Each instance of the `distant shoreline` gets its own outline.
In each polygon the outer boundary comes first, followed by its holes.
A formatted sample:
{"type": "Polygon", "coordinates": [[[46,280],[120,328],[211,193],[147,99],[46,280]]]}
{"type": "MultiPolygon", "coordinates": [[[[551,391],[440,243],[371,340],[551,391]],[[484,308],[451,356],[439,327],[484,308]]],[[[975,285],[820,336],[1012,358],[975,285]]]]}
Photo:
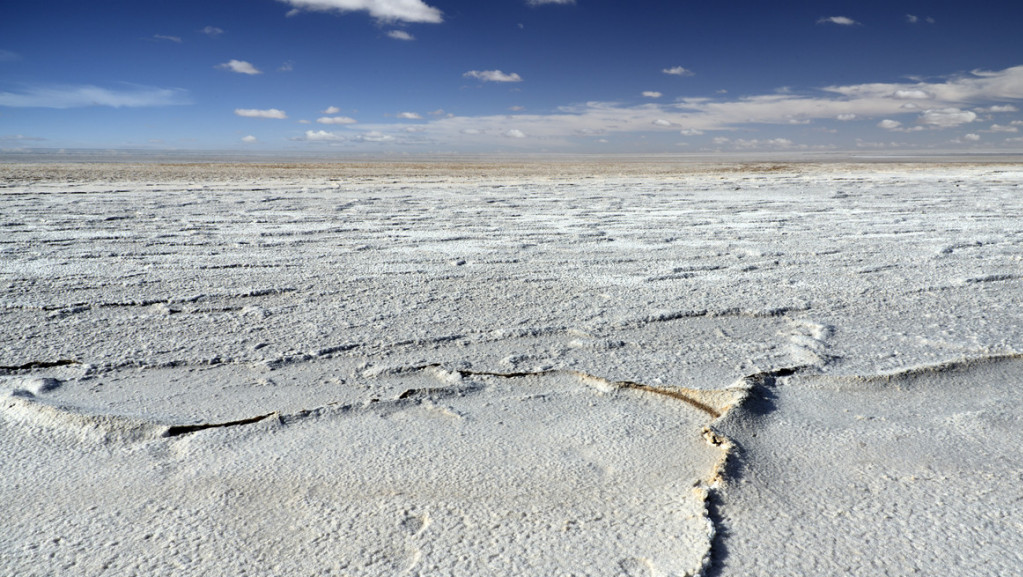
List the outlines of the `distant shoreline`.
{"type": "Polygon", "coordinates": [[[0,151],[0,164],[52,164],[56,163],[141,164],[189,163],[195,164],[388,164],[426,163],[467,164],[494,163],[504,164],[615,163],[666,164],[736,164],[778,162],[807,164],[858,163],[1023,163],[1023,151],[1008,151],[965,153],[958,151],[920,151],[906,150],[881,153],[866,151],[732,153],[716,152],[677,154],[567,154],[546,152],[503,154],[474,154],[454,153],[448,154],[370,155],[341,154],[331,151],[144,150],[132,149],[14,149],[0,151]]]}

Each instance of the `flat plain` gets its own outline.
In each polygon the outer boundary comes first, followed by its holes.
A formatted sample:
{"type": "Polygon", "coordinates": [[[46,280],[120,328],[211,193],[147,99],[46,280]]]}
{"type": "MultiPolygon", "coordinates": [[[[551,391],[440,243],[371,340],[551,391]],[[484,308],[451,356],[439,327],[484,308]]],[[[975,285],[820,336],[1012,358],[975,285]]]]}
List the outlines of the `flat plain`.
{"type": "Polygon", "coordinates": [[[746,164],[436,162],[336,164],[0,164],[0,575],[797,575],[1012,574],[1023,570],[1023,408],[1023,166],[1006,163],[746,164]]]}

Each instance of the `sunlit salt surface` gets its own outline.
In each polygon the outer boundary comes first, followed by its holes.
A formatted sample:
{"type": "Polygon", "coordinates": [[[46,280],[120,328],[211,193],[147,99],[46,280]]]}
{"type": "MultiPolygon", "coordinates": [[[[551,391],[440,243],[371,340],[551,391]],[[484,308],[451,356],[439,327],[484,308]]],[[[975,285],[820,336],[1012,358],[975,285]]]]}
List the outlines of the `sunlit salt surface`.
{"type": "Polygon", "coordinates": [[[1019,498],[1019,412],[1013,409],[1022,339],[1023,170],[1008,164],[676,165],[608,162],[603,164],[139,165],[0,165],[0,438],[4,459],[0,569],[17,575],[131,573],[410,575],[444,574],[743,575],[768,567],[779,573],[898,573],[956,568],[974,575],[1004,575],[1019,567],[1023,530],[1005,514],[1019,498]]]}

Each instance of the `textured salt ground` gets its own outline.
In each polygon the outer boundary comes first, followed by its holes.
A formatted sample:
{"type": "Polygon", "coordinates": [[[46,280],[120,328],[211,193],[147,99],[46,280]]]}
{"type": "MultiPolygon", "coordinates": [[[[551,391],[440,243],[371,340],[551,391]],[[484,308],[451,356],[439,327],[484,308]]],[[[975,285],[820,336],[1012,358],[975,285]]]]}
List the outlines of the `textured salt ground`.
{"type": "MultiPolygon", "coordinates": [[[[341,474],[299,448],[325,438],[357,439],[366,419],[405,416],[399,446],[424,451],[418,429],[439,440],[445,400],[404,391],[459,387],[458,383],[411,382],[438,368],[486,385],[465,397],[461,413],[481,415],[478,445],[464,443],[453,453],[469,464],[495,462],[487,443],[509,445],[492,425],[510,421],[485,399],[509,399],[500,387],[527,382],[484,373],[522,374],[561,403],[567,431],[590,407],[567,399],[606,394],[571,376],[579,373],[661,387],[724,388],[748,375],[799,373],[775,391],[778,399],[802,382],[839,383],[962,359],[981,359],[1023,351],[1023,289],[1022,172],[1014,165],[790,165],[786,166],[552,165],[533,166],[117,166],[0,166],[0,372],[4,391],[20,390],[4,409],[2,466],[21,481],[2,490],[20,530],[5,531],[0,568],[11,573],[52,553],[66,565],[48,572],[91,574],[139,565],[148,573],[181,573],[214,567],[223,572],[303,574],[315,563],[276,550],[347,551],[316,569],[387,574],[436,552],[423,545],[430,529],[413,500],[401,512],[382,502],[380,519],[317,497],[308,504],[276,485],[284,461],[313,495],[321,473],[341,474]],[[386,538],[344,546],[338,510],[386,538]],[[250,550],[229,546],[217,535],[225,515],[240,526],[250,550]],[[236,485],[190,483],[206,469],[220,471],[236,485]],[[47,406],[67,407],[57,428],[39,421],[47,406]],[[49,514],[41,519],[17,504],[26,496],[49,514]],[[308,542],[289,536],[308,525],[320,531],[308,542]],[[303,515],[297,522],[275,506],[283,501],[303,515]],[[170,423],[194,432],[160,438],[170,423]],[[63,535],[68,523],[94,530],[63,535]],[[234,425],[199,430],[186,427],[202,423],[234,425]]],[[[656,517],[646,532],[672,531],[694,547],[647,550],[574,540],[573,551],[535,561],[533,567],[584,567],[593,553],[605,554],[594,572],[651,574],[648,559],[681,574],[712,558],[709,574],[761,574],[760,554],[780,573],[813,573],[806,565],[859,568],[876,519],[860,514],[841,527],[817,524],[825,546],[790,527],[791,546],[761,529],[799,504],[777,499],[758,509],[736,483],[786,476],[801,500],[842,508],[850,504],[842,491],[814,492],[812,484],[840,486],[861,464],[834,459],[823,477],[793,475],[780,464],[793,462],[812,474],[816,445],[776,424],[813,421],[816,408],[858,401],[838,392],[792,401],[759,419],[785,442],[761,448],[736,433],[739,470],[702,511],[703,494],[664,484],[632,510],[601,492],[603,511],[659,512],[643,508],[684,493],[692,518],[656,517]],[[739,514],[748,507],[752,521],[740,530],[739,514]]],[[[709,417],[697,409],[666,466],[685,467],[728,446],[710,446],[699,433],[709,417]]],[[[1010,530],[986,533],[967,522],[938,526],[910,546],[925,549],[972,531],[1015,539],[1010,530]]],[[[561,541],[543,540],[493,559],[493,574],[523,574],[515,562],[561,541]]],[[[905,494],[892,523],[912,523],[912,514],[928,510],[927,494],[905,494]]],[[[547,448],[552,467],[528,475],[560,482],[558,470],[579,471],[578,462],[547,448]]],[[[899,573],[905,548],[894,545],[873,557],[881,573],[899,573]]],[[[1020,469],[1010,454],[992,454],[984,469],[1007,478],[1020,469]]],[[[855,433],[830,425],[812,429],[822,447],[855,433]]],[[[996,394],[967,374],[955,384],[983,399],[996,394]]],[[[950,493],[984,490],[965,476],[947,475],[950,493]]],[[[616,394],[611,411],[630,411],[640,390],[616,394]]],[[[681,478],[707,481],[715,462],[675,473],[681,478]]],[[[494,534],[530,539],[520,524],[493,525],[494,534]]],[[[657,394],[660,408],[694,413],[687,403],[657,394]]],[[[855,501],[863,508],[883,509],[883,491],[855,501]]],[[[993,428],[974,427],[973,438],[996,446],[993,428]]],[[[982,517],[1002,505],[966,499],[982,517]]],[[[897,386],[876,393],[895,404],[905,391],[897,386]]],[[[991,554],[993,566],[1012,569],[1016,558],[991,554]]],[[[619,535],[622,522],[586,534],[619,535]]],[[[481,566],[460,565],[455,574],[477,574],[481,566]]],[[[394,450],[379,462],[411,457],[394,450]]],[[[615,446],[630,447],[631,440],[606,437],[615,446]]],[[[513,432],[530,444],[529,426],[513,432]]],[[[953,439],[939,434],[938,453],[953,439]]],[[[547,421],[553,439],[563,425],[547,421]]]]}
{"type": "Polygon", "coordinates": [[[134,419],[85,414],[73,408],[56,408],[25,392],[3,401],[0,434],[5,457],[5,486],[18,499],[5,499],[0,508],[5,530],[0,542],[3,570],[18,575],[77,574],[157,574],[185,570],[211,575],[268,574],[492,574],[683,575],[701,569],[713,534],[705,517],[704,498],[723,452],[701,439],[700,431],[713,417],[704,410],[655,392],[618,387],[605,381],[563,373],[520,377],[466,376],[430,367],[393,378],[404,391],[398,397],[355,405],[333,404],[247,423],[195,431],[134,419]]]}
{"type": "Polygon", "coordinates": [[[717,559],[707,575],[907,575],[911,574],[993,576],[1019,574],[1023,566],[1023,413],[1018,397],[1023,384],[1023,359],[1019,356],[976,360],[866,377],[793,376],[772,381],[755,389],[746,403],[715,428],[736,443],[729,479],[717,508],[721,530],[717,559]]]}

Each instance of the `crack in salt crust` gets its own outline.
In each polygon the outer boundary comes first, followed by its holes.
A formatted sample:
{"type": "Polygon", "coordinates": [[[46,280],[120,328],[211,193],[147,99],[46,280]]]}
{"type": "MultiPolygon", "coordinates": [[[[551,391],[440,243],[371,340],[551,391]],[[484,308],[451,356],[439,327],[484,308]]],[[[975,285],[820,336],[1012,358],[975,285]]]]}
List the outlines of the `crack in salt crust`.
{"type": "MultiPolygon", "coordinates": [[[[371,399],[361,406],[335,403],[288,413],[274,412],[229,421],[186,424],[162,424],[132,417],[92,414],[77,408],[52,405],[26,391],[16,391],[3,402],[3,417],[10,422],[33,428],[41,427],[66,431],[86,442],[118,445],[157,441],[162,438],[173,441],[204,431],[250,426],[265,422],[286,426],[306,419],[333,414],[349,414],[370,411],[385,415],[408,408],[442,401],[446,398],[470,396],[481,392],[481,386],[473,383],[449,384],[448,386],[406,389],[390,401],[371,399]]],[[[698,567],[685,571],[685,575],[700,575],[713,557],[712,546],[718,532],[708,514],[708,502],[719,481],[732,446],[729,440],[713,432],[713,424],[744,399],[751,385],[762,377],[754,375],[725,390],[703,390],[646,385],[630,381],[613,381],[578,371],[496,372],[460,370],[448,370],[437,363],[388,371],[406,374],[432,372],[437,379],[452,381],[473,378],[494,378],[509,380],[558,376],[570,377],[593,388],[600,394],[612,394],[616,391],[632,391],[681,402],[713,419],[702,431],[707,444],[720,450],[721,454],[712,468],[692,490],[701,507],[706,526],[706,547],[698,567]]],[[[622,567],[649,566],[658,571],[647,558],[621,561],[622,567]]]]}

